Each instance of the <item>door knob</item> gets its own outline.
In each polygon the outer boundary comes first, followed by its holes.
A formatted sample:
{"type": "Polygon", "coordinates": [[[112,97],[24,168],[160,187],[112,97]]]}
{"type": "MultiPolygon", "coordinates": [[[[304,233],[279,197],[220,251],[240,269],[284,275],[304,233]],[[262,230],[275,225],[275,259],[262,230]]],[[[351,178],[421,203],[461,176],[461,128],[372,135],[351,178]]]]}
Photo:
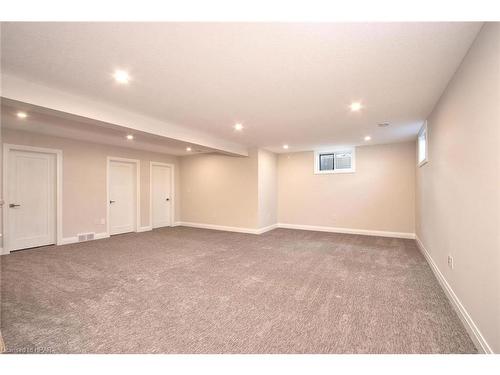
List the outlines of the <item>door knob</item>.
{"type": "Polygon", "coordinates": [[[109,203],[111,204],[116,202],[114,200],[110,200],[109,203]]]}
{"type": "Polygon", "coordinates": [[[21,205],[19,204],[11,204],[13,203],[9,204],[9,207],[12,208],[18,207],[21,205]]]}
{"type": "Polygon", "coordinates": [[[169,201],[170,199],[171,198],[166,198],[166,201],[169,201]]]}

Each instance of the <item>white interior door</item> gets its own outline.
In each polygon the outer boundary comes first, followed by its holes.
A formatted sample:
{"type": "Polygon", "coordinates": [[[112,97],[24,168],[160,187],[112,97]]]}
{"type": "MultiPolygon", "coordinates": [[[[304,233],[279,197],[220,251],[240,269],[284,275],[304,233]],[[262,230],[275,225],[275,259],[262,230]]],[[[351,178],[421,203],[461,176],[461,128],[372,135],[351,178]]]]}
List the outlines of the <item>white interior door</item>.
{"type": "Polygon", "coordinates": [[[167,226],[171,226],[171,207],[172,203],[171,190],[171,169],[169,166],[157,165],[152,165],[152,227],[157,228],[167,226]]]}
{"type": "Polygon", "coordinates": [[[134,231],[136,226],[136,176],[135,163],[116,161],[110,161],[109,170],[109,226],[111,235],[125,233],[134,231]]]}
{"type": "Polygon", "coordinates": [[[9,251],[53,244],[55,243],[56,219],[56,156],[51,154],[13,150],[9,150],[8,154],[7,167],[7,198],[6,207],[8,218],[7,232],[9,247],[9,251]]]}

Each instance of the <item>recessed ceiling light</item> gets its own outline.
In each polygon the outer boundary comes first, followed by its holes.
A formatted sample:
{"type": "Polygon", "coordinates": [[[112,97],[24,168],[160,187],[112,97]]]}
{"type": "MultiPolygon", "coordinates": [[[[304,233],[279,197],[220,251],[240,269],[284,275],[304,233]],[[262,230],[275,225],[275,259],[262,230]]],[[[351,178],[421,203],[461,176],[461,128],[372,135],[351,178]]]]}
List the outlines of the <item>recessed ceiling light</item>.
{"type": "Polygon", "coordinates": [[[243,125],[241,123],[237,123],[234,125],[234,129],[238,131],[241,131],[243,129],[243,125]]]}
{"type": "Polygon", "coordinates": [[[371,136],[365,136],[364,139],[366,141],[370,141],[371,140],[371,136]]]}
{"type": "Polygon", "coordinates": [[[27,114],[24,112],[20,112],[22,111],[18,112],[17,113],[17,117],[23,119],[27,117],[27,114]]]}
{"type": "Polygon", "coordinates": [[[129,140],[133,140],[134,138],[134,136],[130,134],[125,137],[129,140]]]}
{"type": "Polygon", "coordinates": [[[187,152],[191,152],[192,150],[192,148],[191,147],[187,147],[186,150],[187,152]]]}
{"type": "Polygon", "coordinates": [[[130,76],[129,75],[126,71],[118,69],[114,72],[113,76],[116,82],[117,82],[121,84],[128,84],[130,80],[130,76]]]}
{"type": "Polygon", "coordinates": [[[354,102],[350,104],[350,110],[354,112],[360,111],[362,107],[362,104],[359,102],[354,102]]]}
{"type": "Polygon", "coordinates": [[[289,145],[288,144],[284,144],[283,147],[283,149],[289,149],[289,145]]]}

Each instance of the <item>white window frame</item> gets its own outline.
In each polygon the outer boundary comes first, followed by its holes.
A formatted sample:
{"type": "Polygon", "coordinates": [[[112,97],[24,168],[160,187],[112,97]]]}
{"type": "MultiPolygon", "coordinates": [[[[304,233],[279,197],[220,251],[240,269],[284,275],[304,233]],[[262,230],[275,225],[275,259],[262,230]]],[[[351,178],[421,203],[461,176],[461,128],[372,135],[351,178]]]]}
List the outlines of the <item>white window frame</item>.
{"type": "MultiPolygon", "coordinates": [[[[351,173],[355,173],[356,167],[356,162],[355,147],[342,147],[340,148],[335,148],[318,150],[314,151],[314,174],[336,174],[351,173]],[[351,168],[347,169],[322,170],[320,170],[320,164],[319,159],[320,155],[325,154],[332,154],[341,153],[343,152],[347,152],[351,153],[351,168]]],[[[334,164],[336,159],[334,158],[334,164]]]]}
{"type": "Polygon", "coordinates": [[[420,167],[427,163],[428,161],[428,150],[429,146],[428,137],[428,131],[427,122],[426,120],[421,128],[418,133],[417,140],[417,166],[420,167]],[[422,136],[423,135],[424,135],[425,143],[425,153],[424,157],[421,161],[419,160],[420,152],[420,140],[422,136]]]}

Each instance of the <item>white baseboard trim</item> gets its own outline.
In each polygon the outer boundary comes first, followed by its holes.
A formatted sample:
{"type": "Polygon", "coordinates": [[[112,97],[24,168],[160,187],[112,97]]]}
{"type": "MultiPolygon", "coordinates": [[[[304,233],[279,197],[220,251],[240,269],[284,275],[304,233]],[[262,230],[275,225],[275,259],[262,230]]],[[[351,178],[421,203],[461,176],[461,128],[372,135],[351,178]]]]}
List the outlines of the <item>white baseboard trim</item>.
{"type": "Polygon", "coordinates": [[[109,237],[111,236],[106,232],[100,232],[102,233],[97,233],[95,236],[96,241],[98,239],[110,238],[109,237]]]}
{"type": "MultiPolygon", "coordinates": [[[[72,237],[64,237],[60,242],[56,244],[57,246],[71,244],[76,243],[78,242],[78,238],[79,237],[76,236],[72,237]]],[[[96,233],[95,236],[94,240],[97,240],[106,238],[110,237],[108,233],[104,232],[100,233],[96,233]]],[[[10,254],[10,251],[5,250],[2,248],[0,248],[0,255],[5,255],[10,254]]],[[[84,241],[87,242],[89,241],[84,241]]]]}
{"type": "Polygon", "coordinates": [[[56,245],[63,245],[70,244],[78,242],[78,237],[76,236],[72,237],[66,237],[62,238],[61,242],[56,245]]]}
{"type": "Polygon", "coordinates": [[[255,230],[255,234],[262,234],[264,233],[272,230],[278,228],[278,224],[273,224],[271,225],[257,229],[255,230]]]}
{"type": "MultiPolygon", "coordinates": [[[[68,237],[62,238],[62,241],[57,245],[65,245],[75,243],[79,242],[78,241],[78,237],[76,236],[72,237],[68,237]]],[[[104,232],[100,233],[96,233],[95,236],[94,240],[97,240],[110,237],[110,236],[107,232],[104,232]]],[[[87,242],[89,241],[85,241],[83,242],[87,242]]]]}
{"type": "Polygon", "coordinates": [[[138,232],[143,232],[150,231],[152,230],[152,226],[142,226],[144,227],[139,227],[137,231],[138,232]]]}
{"type": "MultiPolygon", "coordinates": [[[[258,232],[266,228],[259,229],[240,227],[236,227],[216,225],[199,223],[190,222],[186,222],[180,221],[182,222],[176,222],[174,226],[183,226],[203,229],[207,229],[225,231],[242,233],[255,234],[259,234],[264,232],[258,232]]],[[[272,229],[267,229],[270,230],[272,229]]]]}
{"type": "Polygon", "coordinates": [[[253,234],[261,234],[274,229],[279,228],[303,230],[328,232],[337,233],[353,234],[377,236],[399,238],[414,239],[416,234],[412,233],[380,231],[345,228],[340,228],[320,226],[303,225],[280,223],[274,224],[266,227],[255,229],[256,228],[235,227],[189,222],[184,222],[180,221],[175,223],[174,226],[184,226],[196,228],[208,229],[253,234]]]}
{"type": "Polygon", "coordinates": [[[279,228],[294,229],[301,230],[316,231],[338,233],[349,234],[353,234],[374,236],[387,237],[398,238],[415,239],[415,233],[395,232],[385,231],[371,230],[348,228],[344,228],[323,226],[301,225],[296,224],[278,223],[277,226],[279,228]]]}
{"type": "Polygon", "coordinates": [[[494,354],[493,350],[492,350],[478,328],[456,294],[448,283],[446,279],[419,238],[415,235],[416,242],[421,252],[424,256],[454,309],[459,317],[477,348],[481,352],[487,354],[494,354]]]}

